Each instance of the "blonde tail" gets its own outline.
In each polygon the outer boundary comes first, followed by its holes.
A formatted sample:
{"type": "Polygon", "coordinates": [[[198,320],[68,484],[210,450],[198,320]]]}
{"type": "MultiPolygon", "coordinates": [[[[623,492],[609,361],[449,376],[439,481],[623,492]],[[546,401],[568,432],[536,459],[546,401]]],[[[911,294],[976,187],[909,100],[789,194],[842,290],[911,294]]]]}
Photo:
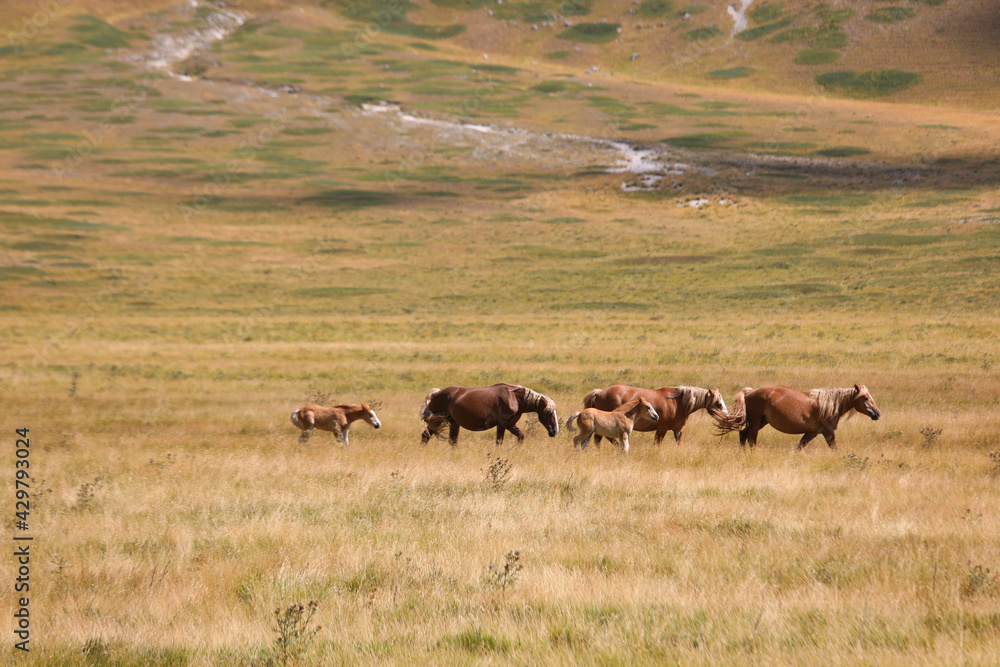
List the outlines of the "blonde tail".
{"type": "Polygon", "coordinates": [[[587,394],[583,400],[584,408],[592,408],[596,407],[596,403],[598,396],[604,391],[601,389],[594,389],[587,394]]]}
{"type": "Polygon", "coordinates": [[[574,421],[576,421],[580,415],[580,411],[572,414],[569,418],[566,423],[566,427],[569,431],[574,432],[577,430],[573,425],[574,421]]]}
{"type": "Polygon", "coordinates": [[[735,396],[734,405],[728,416],[716,419],[716,433],[720,436],[730,432],[742,430],[746,425],[746,394],[754,390],[750,387],[745,387],[735,396]]]}

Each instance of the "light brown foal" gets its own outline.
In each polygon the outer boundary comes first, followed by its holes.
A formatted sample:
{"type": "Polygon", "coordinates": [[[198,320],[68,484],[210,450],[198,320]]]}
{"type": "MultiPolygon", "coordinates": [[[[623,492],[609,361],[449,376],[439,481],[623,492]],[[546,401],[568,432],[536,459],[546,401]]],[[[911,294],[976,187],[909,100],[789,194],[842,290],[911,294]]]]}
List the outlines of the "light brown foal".
{"type": "Polygon", "coordinates": [[[291,416],[292,423],[302,430],[299,441],[307,442],[311,433],[315,429],[332,432],[339,435],[343,446],[349,445],[348,432],[352,423],[359,420],[363,420],[375,428],[380,428],[381,424],[374,411],[366,404],[341,404],[329,407],[312,404],[295,410],[291,416]]]}
{"type": "Polygon", "coordinates": [[[587,408],[580,412],[574,413],[568,420],[566,426],[571,431],[577,430],[572,423],[577,420],[581,432],[573,438],[574,446],[586,449],[590,439],[594,434],[613,439],[621,439],[624,453],[629,451],[629,435],[638,419],[643,418],[656,422],[658,414],[646,398],[639,397],[609,412],[593,408],[587,408]]]}

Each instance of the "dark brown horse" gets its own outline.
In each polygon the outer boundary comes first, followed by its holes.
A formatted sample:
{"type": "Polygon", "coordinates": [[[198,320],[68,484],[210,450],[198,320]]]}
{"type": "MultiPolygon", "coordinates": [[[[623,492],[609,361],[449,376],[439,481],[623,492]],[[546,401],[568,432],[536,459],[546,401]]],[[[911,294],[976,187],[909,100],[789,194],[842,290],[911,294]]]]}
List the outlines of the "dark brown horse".
{"type": "Polygon", "coordinates": [[[505,432],[509,432],[515,436],[519,444],[524,440],[524,434],[516,425],[522,414],[526,412],[536,412],[540,422],[547,430],[550,437],[554,437],[559,430],[555,404],[553,400],[531,389],[518,385],[499,383],[487,388],[474,388],[451,386],[443,389],[433,388],[425,399],[420,415],[427,426],[421,437],[421,443],[426,444],[432,435],[437,435],[447,423],[449,430],[449,443],[456,447],[460,427],[473,431],[481,431],[496,427],[496,443],[502,444],[505,432]]]}
{"type": "Polygon", "coordinates": [[[852,388],[814,389],[807,394],[783,386],[773,386],[754,389],[747,387],[737,395],[733,411],[727,419],[719,421],[719,435],[739,430],[740,446],[755,446],[759,430],[768,424],[783,433],[803,435],[796,448],[800,450],[818,435],[822,434],[831,450],[836,448],[835,431],[841,418],[854,410],[878,421],[882,414],[865,385],[856,385],[852,388]]]}
{"type": "MultiPolygon", "coordinates": [[[[594,389],[584,399],[584,407],[611,411],[628,402],[640,397],[645,398],[659,415],[659,419],[654,422],[641,417],[635,424],[634,431],[644,432],[655,431],[654,444],[660,444],[668,431],[672,431],[677,443],[681,444],[683,429],[690,415],[699,409],[707,409],[710,415],[717,420],[728,416],[727,408],[719,389],[712,390],[689,386],[667,387],[656,389],[647,389],[618,384],[604,389],[594,389]]],[[[596,444],[600,445],[600,435],[594,437],[596,444]]]]}

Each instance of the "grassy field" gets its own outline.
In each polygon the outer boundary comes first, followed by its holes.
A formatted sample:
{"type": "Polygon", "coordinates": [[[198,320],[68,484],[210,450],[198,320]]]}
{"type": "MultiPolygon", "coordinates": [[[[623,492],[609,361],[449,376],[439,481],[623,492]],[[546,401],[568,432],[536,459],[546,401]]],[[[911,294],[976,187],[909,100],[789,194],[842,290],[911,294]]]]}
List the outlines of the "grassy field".
{"type": "MultiPolygon", "coordinates": [[[[1000,377],[1000,174],[998,116],[982,102],[996,93],[969,77],[964,50],[992,20],[988,3],[910,2],[846,12],[795,2],[753,4],[746,31],[732,36],[724,8],[648,0],[638,3],[490,3],[437,0],[365,15],[366,3],[230,3],[245,22],[224,39],[163,67],[148,69],[165,35],[188,36],[226,18],[209,6],[84,0],[46,5],[14,2],[0,45],[0,373],[9,534],[30,535],[30,654],[2,646],[20,664],[673,663],[994,664],[1000,649],[1000,377]],[[550,439],[529,415],[524,445],[495,448],[492,433],[462,433],[457,449],[438,439],[421,448],[418,409],[430,387],[518,382],[553,397],[564,422],[590,389],[613,384],[719,386],[728,401],[742,386],[868,386],[885,416],[843,421],[835,451],[765,428],[755,451],[740,451],[736,434],[717,437],[705,412],[691,418],[682,447],[637,433],[627,456],[611,447],[574,452],[568,432],[550,439]],[[322,432],[301,446],[288,414],[309,401],[376,401],[383,429],[356,426],[347,449],[322,432]],[[19,532],[14,514],[17,428],[30,428],[30,529],[19,532]],[[661,180],[645,188],[641,174],[620,170],[622,147],[657,150],[661,180]],[[906,44],[906,34],[944,41],[933,65],[906,44]],[[877,64],[865,46],[878,39],[891,46],[877,64]]],[[[0,612],[13,619],[17,562],[0,558],[0,612]]]]}

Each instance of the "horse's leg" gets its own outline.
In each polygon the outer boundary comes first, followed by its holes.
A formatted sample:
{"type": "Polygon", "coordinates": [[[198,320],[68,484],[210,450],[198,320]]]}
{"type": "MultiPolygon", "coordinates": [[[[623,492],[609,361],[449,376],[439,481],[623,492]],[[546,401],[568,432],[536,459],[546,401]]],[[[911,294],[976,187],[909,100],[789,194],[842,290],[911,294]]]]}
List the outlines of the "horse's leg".
{"type": "Polygon", "coordinates": [[[629,434],[627,433],[623,433],[621,438],[622,442],[623,452],[628,454],[629,450],[629,434]]]}
{"type": "Polygon", "coordinates": [[[823,434],[826,440],[828,447],[833,450],[837,449],[836,441],[835,436],[835,432],[831,430],[829,431],[824,431],[823,434]]]}
{"type": "Polygon", "coordinates": [[[675,438],[676,443],[679,447],[682,443],[683,427],[681,427],[672,431],[675,438]]]}
{"type": "Polygon", "coordinates": [[[299,442],[302,443],[308,442],[311,433],[315,428],[315,419],[314,414],[310,411],[308,411],[302,415],[304,423],[304,428],[299,438],[299,442]]]}
{"type": "Polygon", "coordinates": [[[655,432],[654,437],[654,445],[659,446],[662,442],[666,434],[668,429],[662,428],[658,426],[655,432]]]}
{"type": "Polygon", "coordinates": [[[800,451],[812,440],[819,434],[817,433],[804,433],[797,445],[797,450],[800,451]]]}
{"type": "Polygon", "coordinates": [[[510,425],[506,427],[507,432],[508,431],[517,438],[517,445],[519,445],[523,442],[524,438],[524,433],[515,425],[510,425]]]}
{"type": "Polygon", "coordinates": [[[599,435],[600,434],[595,434],[594,437],[594,441],[596,446],[599,447],[602,440],[603,436],[599,435]]]}
{"type": "Polygon", "coordinates": [[[460,428],[459,424],[453,420],[449,420],[449,444],[454,447],[456,447],[460,428]]]}
{"type": "Polygon", "coordinates": [[[341,440],[344,447],[349,446],[348,433],[350,427],[349,423],[341,428],[341,440]]]}

